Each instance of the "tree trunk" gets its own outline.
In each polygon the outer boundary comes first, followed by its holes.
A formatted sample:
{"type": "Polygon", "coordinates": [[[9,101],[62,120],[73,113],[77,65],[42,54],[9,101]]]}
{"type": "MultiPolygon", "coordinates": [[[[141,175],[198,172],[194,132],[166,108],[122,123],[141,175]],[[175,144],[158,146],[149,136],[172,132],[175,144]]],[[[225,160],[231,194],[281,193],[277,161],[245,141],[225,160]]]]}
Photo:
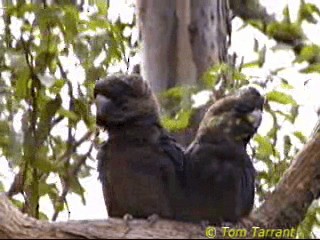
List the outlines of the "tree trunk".
{"type": "Polygon", "coordinates": [[[150,82],[153,90],[157,93],[175,85],[176,78],[177,58],[177,27],[176,2],[171,0],[137,0],[137,4],[139,27],[142,38],[142,65],[141,72],[142,76],[150,82]]]}
{"type": "Polygon", "coordinates": [[[191,23],[189,27],[191,46],[192,44],[193,60],[195,63],[197,71],[197,79],[199,80],[204,72],[215,64],[226,62],[228,45],[227,44],[227,38],[230,34],[231,26],[228,1],[213,0],[202,0],[200,1],[191,1],[191,23]]]}
{"type": "MultiPolygon", "coordinates": [[[[144,78],[149,81],[154,92],[159,93],[177,85],[181,86],[185,85],[194,86],[201,83],[202,74],[212,66],[219,63],[226,61],[228,44],[227,40],[230,35],[230,17],[228,1],[222,0],[199,0],[195,1],[185,0],[137,0],[137,14],[139,27],[142,38],[142,64],[141,73],[144,78]]],[[[194,115],[188,129],[174,134],[175,138],[184,146],[188,145],[193,139],[199,124],[199,119],[202,119],[203,109],[199,109],[194,115]]]]}
{"type": "MultiPolygon", "coordinates": [[[[170,221],[163,219],[155,221],[141,220],[136,219],[128,221],[113,218],[105,221],[101,220],[93,221],[74,221],[51,223],[34,219],[23,214],[17,209],[11,205],[5,195],[0,195],[0,238],[185,238],[205,238],[206,230],[198,224],[193,224],[180,222],[170,221]]],[[[308,208],[313,201],[319,197],[320,189],[320,134],[316,134],[296,157],[273,193],[265,200],[264,204],[249,217],[243,220],[239,223],[233,226],[234,229],[247,229],[247,233],[245,237],[249,238],[254,237],[254,227],[258,227],[272,229],[296,228],[299,223],[303,220],[308,208]]],[[[216,227],[216,237],[226,237],[224,234],[226,228],[220,228],[216,227]]],[[[209,228],[208,234],[212,234],[213,230],[209,228]]],[[[274,235],[266,237],[276,237],[274,235]]]]}
{"type": "Polygon", "coordinates": [[[195,85],[202,75],[209,67],[226,59],[227,53],[227,37],[230,33],[230,26],[228,1],[222,0],[202,0],[194,1],[186,0],[182,1],[174,0],[137,0],[138,19],[139,27],[142,37],[142,76],[150,82],[153,90],[158,93],[177,85],[195,85]]]}

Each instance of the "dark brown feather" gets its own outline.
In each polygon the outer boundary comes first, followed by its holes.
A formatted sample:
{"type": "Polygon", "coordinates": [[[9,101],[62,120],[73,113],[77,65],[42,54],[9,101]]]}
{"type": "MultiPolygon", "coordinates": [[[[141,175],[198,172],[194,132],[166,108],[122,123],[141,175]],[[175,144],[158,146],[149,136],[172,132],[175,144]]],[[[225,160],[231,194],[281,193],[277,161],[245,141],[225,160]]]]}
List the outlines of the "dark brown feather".
{"type": "Polygon", "coordinates": [[[99,176],[102,186],[108,213],[111,217],[121,217],[127,214],[137,217],[147,217],[153,214],[168,218],[176,218],[182,196],[183,169],[184,159],[183,149],[171,138],[159,124],[159,113],[157,102],[147,83],[139,75],[115,75],[96,83],[95,94],[97,101],[97,124],[108,130],[109,138],[101,147],[97,155],[99,176]]]}
{"type": "Polygon", "coordinates": [[[190,145],[186,151],[186,174],[187,190],[189,198],[188,203],[190,210],[185,217],[186,220],[197,221],[205,220],[216,224],[226,221],[235,222],[250,213],[253,207],[254,200],[255,170],[249,156],[246,151],[246,146],[248,142],[256,132],[261,122],[261,112],[264,100],[255,88],[249,88],[235,95],[228,96],[218,101],[211,106],[205,115],[200,125],[195,139],[190,145]]]}

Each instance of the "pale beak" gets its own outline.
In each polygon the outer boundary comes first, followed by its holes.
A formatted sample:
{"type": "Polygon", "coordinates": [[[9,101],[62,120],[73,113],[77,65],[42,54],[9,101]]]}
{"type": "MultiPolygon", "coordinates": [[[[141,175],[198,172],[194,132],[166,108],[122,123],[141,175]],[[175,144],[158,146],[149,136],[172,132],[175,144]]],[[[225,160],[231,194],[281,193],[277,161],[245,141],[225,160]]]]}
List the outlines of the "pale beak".
{"type": "Polygon", "coordinates": [[[258,128],[261,123],[262,119],[262,111],[259,109],[257,109],[255,110],[249,114],[247,116],[248,121],[251,123],[254,128],[258,128]]]}

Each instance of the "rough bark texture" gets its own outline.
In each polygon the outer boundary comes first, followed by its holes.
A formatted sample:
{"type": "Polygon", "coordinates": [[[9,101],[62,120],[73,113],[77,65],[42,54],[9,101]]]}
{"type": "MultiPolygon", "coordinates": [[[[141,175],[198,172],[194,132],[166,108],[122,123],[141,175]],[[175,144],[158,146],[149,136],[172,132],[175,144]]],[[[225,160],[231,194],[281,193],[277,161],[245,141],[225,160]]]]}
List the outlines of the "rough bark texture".
{"type": "Polygon", "coordinates": [[[52,238],[56,239],[61,238],[70,238],[74,239],[85,238],[140,238],[166,238],[170,237],[175,238],[188,238],[199,235],[202,231],[200,226],[195,226],[191,224],[177,223],[169,222],[171,221],[160,220],[153,224],[147,221],[141,220],[134,220],[127,222],[121,219],[114,219],[90,221],[72,221],[66,222],[50,223],[43,221],[39,221],[28,217],[24,215],[10,204],[5,195],[0,195],[0,238],[52,238]]]}
{"type": "Polygon", "coordinates": [[[142,37],[142,76],[149,81],[154,91],[158,93],[176,85],[194,85],[200,78],[203,73],[212,65],[224,61],[227,55],[227,44],[226,39],[230,32],[228,1],[222,0],[203,0],[193,1],[187,0],[183,1],[165,0],[137,0],[137,8],[138,22],[142,37]]]}
{"type": "Polygon", "coordinates": [[[175,1],[169,0],[137,0],[137,11],[140,32],[142,37],[142,76],[149,81],[154,91],[158,93],[166,89],[175,85],[176,68],[177,24],[177,19],[175,7],[175,1]]]}
{"type": "MultiPolygon", "coordinates": [[[[142,220],[132,220],[128,222],[121,219],[114,219],[91,221],[72,221],[66,222],[50,223],[33,219],[24,215],[10,204],[4,194],[0,196],[0,238],[205,238],[205,229],[198,224],[194,224],[161,220],[153,222],[142,220]]],[[[272,228],[286,228],[295,227],[302,221],[311,202],[319,197],[320,189],[320,134],[316,134],[296,157],[279,184],[275,190],[260,208],[255,211],[250,218],[245,219],[234,227],[238,229],[246,228],[250,231],[252,226],[256,226],[272,228]]],[[[223,232],[221,228],[217,228],[217,236],[221,237],[223,232]]]]}
{"type": "Polygon", "coordinates": [[[256,213],[256,216],[264,222],[271,224],[273,225],[270,226],[287,227],[295,226],[302,221],[309,207],[313,200],[318,198],[320,193],[320,134],[318,133],[304,148],[304,150],[299,153],[277,187],[274,192],[265,202],[256,213]]]}
{"type": "MultiPolygon", "coordinates": [[[[200,79],[203,73],[215,64],[226,61],[228,44],[227,40],[230,35],[230,18],[228,1],[222,0],[200,0],[196,1],[184,0],[137,0],[137,14],[139,26],[142,38],[142,76],[150,82],[152,88],[155,93],[160,93],[174,86],[190,85],[194,86],[201,83],[200,79]]],[[[197,129],[199,121],[202,117],[204,109],[200,109],[195,115],[191,122],[190,127],[184,131],[176,133],[175,136],[181,144],[187,146],[193,138],[197,129]]]]}
{"type": "Polygon", "coordinates": [[[192,44],[193,57],[197,70],[197,79],[200,79],[203,73],[214,64],[225,62],[227,57],[227,38],[230,34],[230,18],[228,1],[222,0],[224,1],[218,0],[214,1],[208,0],[200,0],[198,1],[191,1],[191,22],[189,27],[191,46],[192,44]]]}
{"type": "Polygon", "coordinates": [[[188,30],[190,23],[190,0],[180,1],[182,0],[176,0],[177,21],[178,19],[177,28],[177,75],[177,79],[176,84],[181,85],[185,84],[186,85],[192,85],[196,84],[196,67],[192,56],[192,52],[189,34],[189,30],[188,30]]]}

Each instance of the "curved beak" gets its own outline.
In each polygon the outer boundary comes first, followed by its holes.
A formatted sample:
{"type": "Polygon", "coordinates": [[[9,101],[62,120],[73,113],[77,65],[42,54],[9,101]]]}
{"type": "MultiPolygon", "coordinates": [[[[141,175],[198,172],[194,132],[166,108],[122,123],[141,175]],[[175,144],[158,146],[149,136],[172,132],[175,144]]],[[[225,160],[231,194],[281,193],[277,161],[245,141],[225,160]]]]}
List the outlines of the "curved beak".
{"type": "Polygon", "coordinates": [[[247,115],[248,122],[249,121],[252,125],[256,130],[260,125],[262,120],[262,111],[259,109],[255,109],[255,110],[247,115]]]}

